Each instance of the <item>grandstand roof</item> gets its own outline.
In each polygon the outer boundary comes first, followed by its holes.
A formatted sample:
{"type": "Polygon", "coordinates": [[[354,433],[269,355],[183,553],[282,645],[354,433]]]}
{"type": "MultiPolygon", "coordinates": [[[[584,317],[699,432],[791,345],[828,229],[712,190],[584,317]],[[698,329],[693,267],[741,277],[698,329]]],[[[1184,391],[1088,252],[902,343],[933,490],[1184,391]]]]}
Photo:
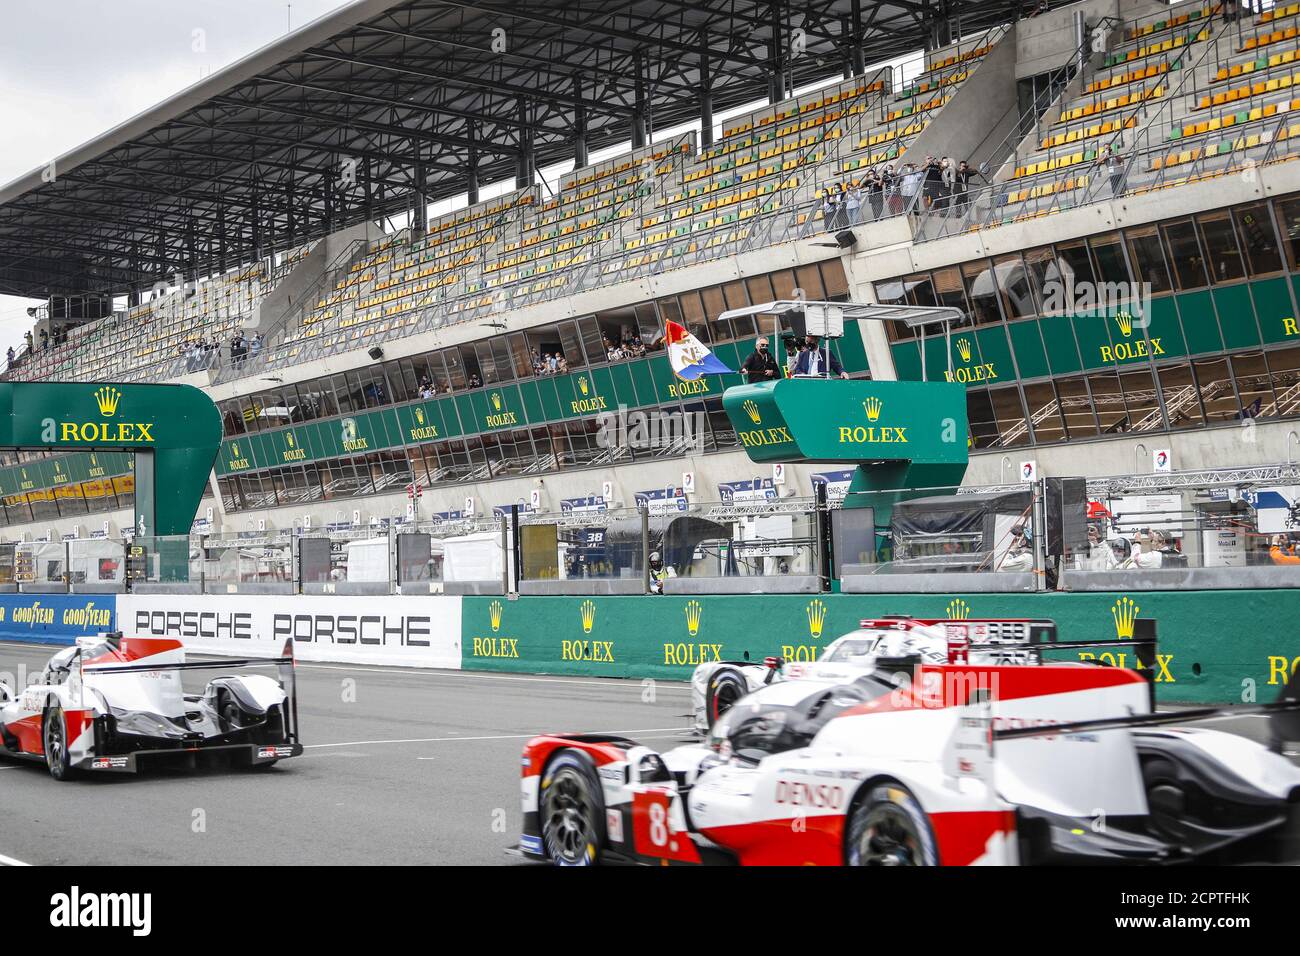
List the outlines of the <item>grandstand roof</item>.
{"type": "Polygon", "coordinates": [[[945,19],[966,34],[1015,18],[1032,0],[630,0],[614,3],[587,0],[358,0],[262,49],[0,189],[0,292],[34,297],[143,288],[179,269],[206,273],[251,259],[253,248],[288,247],[355,223],[409,210],[420,168],[429,202],[464,191],[471,155],[481,184],[512,177],[522,156],[531,154],[535,169],[571,158],[580,128],[592,150],[628,139],[639,102],[654,132],[695,119],[701,114],[702,58],[706,52],[713,108],[716,112],[766,97],[777,64],[796,87],[840,74],[858,46],[869,64],[925,46],[945,19]],[[783,55],[773,60],[773,37],[783,55]]]}

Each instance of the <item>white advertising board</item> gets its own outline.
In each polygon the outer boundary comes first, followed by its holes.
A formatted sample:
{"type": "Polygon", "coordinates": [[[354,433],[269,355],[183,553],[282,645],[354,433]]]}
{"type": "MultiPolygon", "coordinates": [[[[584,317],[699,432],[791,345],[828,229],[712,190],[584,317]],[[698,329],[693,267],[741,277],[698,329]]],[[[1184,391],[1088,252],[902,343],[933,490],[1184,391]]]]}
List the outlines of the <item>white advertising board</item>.
{"type": "Polygon", "coordinates": [[[300,660],[460,669],[461,598],[454,596],[376,596],[372,597],[285,595],[170,595],[128,594],[117,597],[119,627],[128,635],[178,638],[187,649],[214,654],[257,657],[277,657],[289,637],[295,640],[295,654],[300,660]]]}

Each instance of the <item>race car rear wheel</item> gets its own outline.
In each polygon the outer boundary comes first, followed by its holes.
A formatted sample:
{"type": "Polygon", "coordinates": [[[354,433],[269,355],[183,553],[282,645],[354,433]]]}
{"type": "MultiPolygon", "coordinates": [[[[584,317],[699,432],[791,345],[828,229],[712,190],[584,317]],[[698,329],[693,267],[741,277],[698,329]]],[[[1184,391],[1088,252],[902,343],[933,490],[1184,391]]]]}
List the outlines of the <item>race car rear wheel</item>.
{"type": "Polygon", "coordinates": [[[724,667],[715,672],[710,678],[706,695],[706,711],[711,725],[715,722],[748,693],[748,684],[743,674],[734,668],[724,667]]]}
{"type": "Polygon", "coordinates": [[[43,744],[49,773],[55,780],[64,781],[72,775],[72,771],[66,722],[60,707],[56,704],[45,712],[43,723],[43,744]]]}
{"type": "Polygon", "coordinates": [[[936,843],[926,814],[911,793],[897,783],[889,782],[874,786],[856,804],[852,812],[846,837],[846,864],[853,866],[937,866],[939,862],[936,843]]]}
{"type": "Polygon", "coordinates": [[[603,794],[597,777],[589,761],[572,750],[562,752],[549,763],[543,777],[539,797],[540,819],[543,840],[550,858],[555,865],[566,866],[594,865],[598,860],[606,840],[603,794]]]}

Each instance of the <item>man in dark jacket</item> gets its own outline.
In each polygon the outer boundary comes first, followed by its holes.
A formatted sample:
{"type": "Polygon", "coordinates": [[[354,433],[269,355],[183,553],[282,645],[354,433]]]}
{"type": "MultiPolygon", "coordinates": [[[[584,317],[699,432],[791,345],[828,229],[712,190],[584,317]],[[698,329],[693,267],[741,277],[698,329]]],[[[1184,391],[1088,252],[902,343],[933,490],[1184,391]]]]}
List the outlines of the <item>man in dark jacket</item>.
{"type": "Polygon", "coordinates": [[[808,348],[800,354],[794,370],[794,375],[812,375],[825,377],[828,369],[831,376],[845,379],[849,377],[844,371],[838,358],[826,347],[819,347],[819,338],[811,334],[807,338],[808,348]]]}
{"type": "Polygon", "coordinates": [[[746,359],[740,370],[745,373],[749,384],[778,380],[782,377],[779,366],[769,351],[767,337],[759,337],[755,344],[755,351],[746,359]]]}

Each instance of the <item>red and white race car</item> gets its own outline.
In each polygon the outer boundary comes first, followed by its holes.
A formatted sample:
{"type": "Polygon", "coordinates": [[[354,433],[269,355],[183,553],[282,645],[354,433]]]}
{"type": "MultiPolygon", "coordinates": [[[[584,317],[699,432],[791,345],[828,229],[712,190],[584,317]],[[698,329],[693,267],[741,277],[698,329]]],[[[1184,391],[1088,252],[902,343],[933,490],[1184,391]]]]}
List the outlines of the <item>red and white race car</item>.
{"type": "Polygon", "coordinates": [[[44,762],[55,780],[66,780],[78,771],[136,772],[142,761],[191,758],[203,754],[221,753],[258,769],[303,752],[298,737],[292,642],[286,642],[283,658],[187,662],[179,640],[104,634],[79,638],[75,646],[55,652],[36,681],[18,691],[0,681],[0,754],[44,762]],[[279,680],[262,674],[224,674],[207,682],[202,694],[185,694],[180,673],[191,670],[232,670],[265,665],[279,669],[279,680]]]}
{"type": "Polygon", "coordinates": [[[958,663],[926,664],[917,657],[876,661],[872,671],[835,684],[782,680],[751,693],[715,722],[706,742],[660,753],[625,738],[550,734],[530,739],[522,754],[523,855],[572,866],[619,859],[650,863],[925,865],[1278,861],[1300,859],[1300,770],[1281,754],[1278,741],[1300,739],[1300,678],[1292,678],[1278,704],[1153,714],[1149,679],[1134,670],[1076,664],[970,664],[959,652],[958,663]],[[1275,746],[1271,748],[1226,732],[1170,725],[1224,714],[1266,714],[1275,746]]]}
{"type": "Polygon", "coordinates": [[[957,631],[987,649],[972,652],[971,663],[1025,663],[1027,657],[1013,645],[1055,643],[1058,631],[1053,621],[1022,619],[976,619],[953,621],[895,616],[861,621],[858,629],[829,642],[815,662],[794,662],[769,657],[764,661],[716,661],[698,664],[691,676],[691,728],[702,737],[716,720],[746,694],[777,681],[791,679],[835,684],[872,671],[877,658],[891,659],[916,654],[926,663],[944,663],[948,660],[949,642],[957,631]]]}

